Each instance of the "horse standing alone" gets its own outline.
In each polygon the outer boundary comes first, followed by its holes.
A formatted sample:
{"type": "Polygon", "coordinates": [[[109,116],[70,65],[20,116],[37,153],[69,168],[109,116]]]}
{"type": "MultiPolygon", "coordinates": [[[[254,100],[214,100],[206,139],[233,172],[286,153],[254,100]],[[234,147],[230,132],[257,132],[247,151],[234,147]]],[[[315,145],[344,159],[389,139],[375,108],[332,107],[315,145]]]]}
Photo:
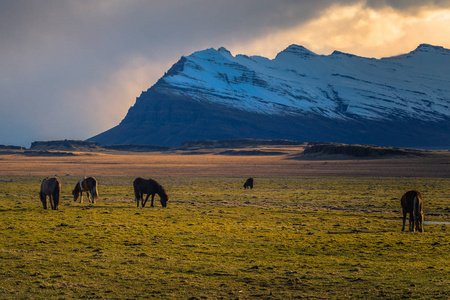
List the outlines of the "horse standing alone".
{"type": "Polygon", "coordinates": [[[253,188],[254,179],[252,178],[248,178],[244,184],[244,188],[247,189],[247,187],[250,187],[252,190],[253,188]]]}
{"type": "Polygon", "coordinates": [[[141,201],[142,207],[145,207],[146,202],[147,202],[150,195],[152,196],[151,201],[151,207],[153,207],[154,198],[155,194],[159,195],[162,207],[166,207],[169,200],[169,198],[165,190],[159,183],[152,179],[147,180],[139,177],[134,180],[133,184],[137,206],[138,208],[141,201]],[[147,194],[146,199],[145,197],[145,201],[142,195],[147,194]]]}
{"type": "Polygon", "coordinates": [[[407,192],[403,195],[401,199],[401,203],[403,214],[403,223],[402,232],[405,228],[406,216],[409,212],[409,231],[414,232],[415,230],[423,232],[423,203],[422,194],[418,191],[412,190],[407,192]]]}
{"type": "Polygon", "coordinates": [[[42,182],[40,192],[40,199],[43,205],[43,209],[47,209],[47,195],[49,199],[49,200],[52,210],[57,210],[59,209],[59,205],[61,188],[61,184],[58,178],[56,177],[46,177],[42,182]]]}
{"type": "Polygon", "coordinates": [[[98,197],[97,188],[97,180],[93,177],[87,177],[89,178],[84,178],[79,181],[76,185],[72,193],[74,197],[74,201],[75,203],[79,197],[82,204],[83,200],[82,192],[86,192],[90,204],[91,200],[90,193],[92,197],[92,203],[95,203],[95,199],[99,198],[98,197]]]}

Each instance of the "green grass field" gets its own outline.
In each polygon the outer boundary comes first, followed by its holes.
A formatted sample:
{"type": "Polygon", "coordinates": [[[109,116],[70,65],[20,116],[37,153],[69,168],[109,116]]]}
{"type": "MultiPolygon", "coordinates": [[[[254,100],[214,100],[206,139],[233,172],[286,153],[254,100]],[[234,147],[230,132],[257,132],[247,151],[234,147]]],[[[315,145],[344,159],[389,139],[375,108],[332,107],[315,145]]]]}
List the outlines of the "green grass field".
{"type": "Polygon", "coordinates": [[[401,232],[400,196],[408,189],[419,189],[424,195],[425,221],[447,222],[450,211],[450,183],[448,179],[428,178],[287,177],[271,177],[255,178],[255,189],[246,191],[242,187],[245,177],[167,177],[155,178],[168,190],[170,201],[166,209],[161,208],[158,195],[155,207],[137,208],[133,200],[132,177],[98,177],[100,196],[96,204],[72,202],[71,191],[79,178],[60,177],[63,189],[60,211],[43,210],[37,194],[43,177],[27,176],[0,176],[0,299],[7,299],[310,299],[448,299],[450,292],[450,224],[424,224],[425,233],[401,232]]]}

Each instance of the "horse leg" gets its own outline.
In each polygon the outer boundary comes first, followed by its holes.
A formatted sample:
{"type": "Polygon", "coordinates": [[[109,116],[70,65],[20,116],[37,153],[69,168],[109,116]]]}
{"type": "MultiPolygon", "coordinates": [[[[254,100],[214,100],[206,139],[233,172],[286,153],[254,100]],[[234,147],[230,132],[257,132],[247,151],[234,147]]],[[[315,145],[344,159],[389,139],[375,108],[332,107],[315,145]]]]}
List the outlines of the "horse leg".
{"type": "Polygon", "coordinates": [[[419,215],[415,213],[414,216],[414,223],[415,231],[420,232],[420,227],[419,229],[420,223],[419,225],[420,220],[419,219],[419,215]]]}
{"type": "Polygon", "coordinates": [[[417,213],[416,215],[415,213],[415,227],[416,231],[421,232],[423,232],[423,215],[421,213],[417,213]]]}
{"type": "Polygon", "coordinates": [[[423,214],[419,214],[418,217],[418,229],[417,229],[418,231],[423,232],[423,214]]]}
{"type": "Polygon", "coordinates": [[[143,208],[147,202],[149,198],[150,194],[147,194],[146,199],[145,197],[145,201],[143,201],[142,206],[143,208]]]}
{"type": "Polygon", "coordinates": [[[94,194],[92,190],[91,189],[90,198],[92,201],[92,203],[95,203],[95,197],[93,196],[94,194]]]}
{"type": "Polygon", "coordinates": [[[89,203],[91,203],[91,199],[90,195],[88,191],[86,191],[87,196],[89,203]]]}
{"type": "Polygon", "coordinates": [[[409,217],[409,230],[410,232],[414,232],[415,230],[415,216],[413,212],[410,212],[409,217]]]}
{"type": "Polygon", "coordinates": [[[143,202],[143,193],[139,192],[136,197],[137,205],[138,209],[139,208],[139,204],[140,202],[142,206],[143,202]]]}
{"type": "Polygon", "coordinates": [[[155,194],[152,194],[151,205],[151,207],[154,207],[154,200],[155,194]]]}
{"type": "Polygon", "coordinates": [[[47,209],[47,196],[45,194],[41,193],[40,194],[41,201],[43,205],[43,209],[47,209]]]}
{"type": "Polygon", "coordinates": [[[47,196],[49,197],[49,201],[51,206],[51,209],[54,210],[55,209],[54,206],[54,201],[52,195],[47,196]]]}
{"type": "Polygon", "coordinates": [[[405,225],[406,221],[407,212],[404,208],[403,211],[403,222],[402,231],[406,230],[405,229],[405,225]]]}

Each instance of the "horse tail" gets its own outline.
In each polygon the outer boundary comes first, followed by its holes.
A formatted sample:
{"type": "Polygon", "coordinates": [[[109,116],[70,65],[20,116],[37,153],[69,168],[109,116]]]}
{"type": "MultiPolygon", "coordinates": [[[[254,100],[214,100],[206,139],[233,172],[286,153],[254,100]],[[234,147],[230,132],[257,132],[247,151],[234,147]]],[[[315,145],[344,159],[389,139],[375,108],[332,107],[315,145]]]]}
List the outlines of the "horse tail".
{"type": "Polygon", "coordinates": [[[139,191],[137,179],[133,182],[134,191],[135,195],[135,199],[139,204],[140,196],[140,191],[139,191]]]}
{"type": "Polygon", "coordinates": [[[94,184],[92,189],[92,193],[91,191],[93,198],[93,199],[97,199],[98,198],[97,187],[97,182],[95,179],[94,184]]]}
{"type": "Polygon", "coordinates": [[[46,209],[47,209],[47,200],[45,195],[42,190],[42,187],[41,190],[39,194],[40,199],[43,205],[43,208],[46,209]]]}
{"type": "Polygon", "coordinates": [[[417,195],[415,195],[414,198],[413,203],[413,207],[414,215],[417,216],[417,215],[420,211],[418,210],[420,209],[419,206],[419,200],[417,195]]]}
{"type": "Polygon", "coordinates": [[[61,186],[59,182],[59,181],[56,180],[54,186],[53,190],[52,191],[52,196],[54,205],[54,209],[58,209],[59,208],[60,194],[61,190],[61,186]]]}
{"type": "Polygon", "coordinates": [[[421,208],[419,196],[420,195],[416,193],[414,196],[413,204],[414,220],[414,226],[416,230],[421,231],[423,230],[420,228],[422,219],[421,208]]]}

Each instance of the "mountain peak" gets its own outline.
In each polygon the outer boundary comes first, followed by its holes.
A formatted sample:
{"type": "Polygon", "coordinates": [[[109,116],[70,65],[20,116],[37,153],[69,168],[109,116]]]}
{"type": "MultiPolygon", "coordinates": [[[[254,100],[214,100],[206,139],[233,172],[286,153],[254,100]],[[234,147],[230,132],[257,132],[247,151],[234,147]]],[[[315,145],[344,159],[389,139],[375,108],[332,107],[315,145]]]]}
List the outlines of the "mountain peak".
{"type": "Polygon", "coordinates": [[[428,44],[420,44],[416,49],[409,53],[412,53],[410,54],[425,53],[429,53],[446,54],[450,54],[450,50],[445,48],[441,46],[436,46],[428,44]]]}
{"type": "Polygon", "coordinates": [[[335,49],[331,55],[332,56],[342,56],[353,57],[357,57],[356,55],[343,52],[336,50],[335,49]]]}
{"type": "Polygon", "coordinates": [[[294,44],[293,44],[289,46],[284,50],[279,53],[278,53],[277,57],[278,57],[282,55],[294,55],[296,56],[305,58],[306,57],[316,56],[318,55],[302,46],[294,44]]]}
{"type": "Polygon", "coordinates": [[[222,54],[226,54],[232,56],[231,52],[227,49],[224,47],[220,47],[218,50],[218,52],[222,54]]]}

